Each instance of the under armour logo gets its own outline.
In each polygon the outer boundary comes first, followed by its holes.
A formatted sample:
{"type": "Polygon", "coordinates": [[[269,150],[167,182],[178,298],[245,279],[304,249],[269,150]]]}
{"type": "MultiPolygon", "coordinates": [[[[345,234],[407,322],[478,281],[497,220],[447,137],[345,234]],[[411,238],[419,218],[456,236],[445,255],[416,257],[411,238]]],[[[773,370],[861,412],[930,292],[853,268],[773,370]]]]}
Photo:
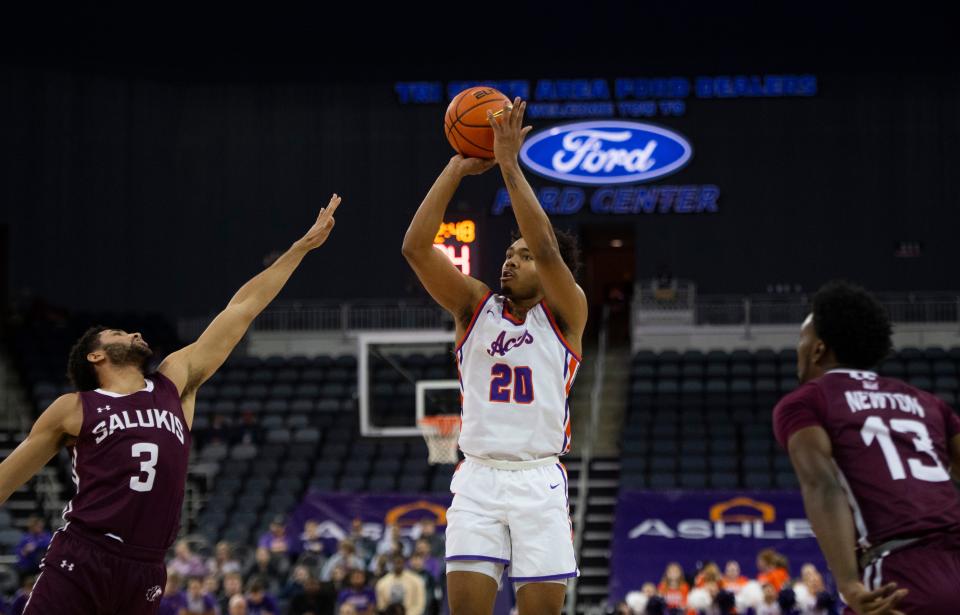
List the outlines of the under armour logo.
{"type": "Polygon", "coordinates": [[[73,571],[74,567],[74,563],[70,563],[66,560],[62,560],[60,567],[69,571],[73,571]]]}
{"type": "Polygon", "coordinates": [[[162,589],[158,586],[154,586],[147,590],[146,595],[146,600],[149,602],[153,602],[157,600],[162,594],[162,589]]]}
{"type": "Polygon", "coordinates": [[[109,411],[111,410],[111,406],[109,405],[104,406],[106,407],[98,407],[97,410],[98,413],[102,413],[104,411],[109,411]]]}

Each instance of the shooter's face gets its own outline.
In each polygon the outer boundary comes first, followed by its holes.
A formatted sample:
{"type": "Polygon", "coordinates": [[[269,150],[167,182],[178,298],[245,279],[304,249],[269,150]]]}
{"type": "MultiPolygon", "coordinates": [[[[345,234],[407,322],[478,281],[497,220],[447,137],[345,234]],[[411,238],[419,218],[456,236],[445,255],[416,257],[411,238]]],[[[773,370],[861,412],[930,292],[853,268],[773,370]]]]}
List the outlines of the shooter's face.
{"type": "Polygon", "coordinates": [[[528,299],[541,294],[541,288],[534,258],[525,241],[522,237],[516,241],[507,249],[500,279],[502,294],[514,300],[528,299]]]}

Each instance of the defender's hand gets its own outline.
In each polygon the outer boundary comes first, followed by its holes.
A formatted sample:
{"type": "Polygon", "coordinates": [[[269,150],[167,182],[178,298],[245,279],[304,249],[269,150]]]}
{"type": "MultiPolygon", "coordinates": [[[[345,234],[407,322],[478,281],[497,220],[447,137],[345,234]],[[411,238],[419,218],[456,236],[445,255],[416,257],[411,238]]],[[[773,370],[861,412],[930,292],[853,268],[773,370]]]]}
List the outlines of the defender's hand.
{"type": "Polygon", "coordinates": [[[456,153],[450,160],[447,167],[460,178],[469,175],[479,175],[487,171],[496,166],[497,161],[493,159],[489,160],[480,158],[466,157],[456,153]]]}
{"type": "Polygon", "coordinates": [[[331,232],[335,224],[334,215],[341,201],[341,197],[336,194],[334,194],[326,207],[321,209],[315,223],[302,238],[295,242],[294,246],[309,251],[321,246],[327,239],[331,232]]]}
{"type": "Polygon", "coordinates": [[[904,615],[902,611],[895,609],[896,605],[907,595],[908,589],[897,589],[896,583],[889,583],[871,592],[861,583],[857,582],[846,587],[841,590],[842,596],[849,606],[859,615],[904,615]]]}
{"type": "Polygon", "coordinates": [[[527,134],[532,130],[532,126],[523,127],[523,121],[526,103],[517,96],[512,104],[505,102],[500,120],[498,121],[491,111],[487,111],[487,117],[494,134],[494,151],[497,161],[502,164],[516,161],[522,144],[527,134]]]}

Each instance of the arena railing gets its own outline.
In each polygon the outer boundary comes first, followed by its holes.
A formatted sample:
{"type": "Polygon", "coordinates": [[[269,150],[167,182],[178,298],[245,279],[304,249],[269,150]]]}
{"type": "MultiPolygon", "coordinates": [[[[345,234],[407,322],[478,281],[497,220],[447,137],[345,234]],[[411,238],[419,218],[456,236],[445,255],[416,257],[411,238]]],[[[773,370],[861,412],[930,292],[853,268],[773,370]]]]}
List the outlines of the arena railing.
{"type": "MultiPolygon", "coordinates": [[[[660,298],[656,298],[649,282],[636,284],[632,309],[635,315],[693,311],[692,323],[698,325],[733,325],[792,324],[801,322],[811,309],[812,293],[733,295],[711,295],[697,294],[695,288],[688,283],[681,283],[675,290],[660,289],[660,298]]],[[[875,294],[889,312],[892,321],[900,323],[960,323],[960,291],[927,291],[906,293],[881,292],[875,294]]]]}
{"type": "MultiPolygon", "coordinates": [[[[256,331],[331,331],[417,329],[453,329],[453,319],[446,311],[432,304],[413,302],[384,300],[357,302],[307,301],[275,304],[266,309],[255,321],[252,329],[256,331]]],[[[195,339],[212,319],[211,315],[206,317],[181,319],[178,324],[178,333],[181,339],[195,339]]]]}
{"type": "MultiPolygon", "coordinates": [[[[693,282],[681,281],[658,288],[655,281],[635,284],[631,310],[635,318],[655,315],[684,314],[693,325],[736,325],[748,327],[755,325],[800,323],[809,312],[812,295],[803,293],[752,295],[699,295],[693,282]]],[[[254,324],[253,331],[332,331],[414,329],[451,329],[454,324],[450,314],[435,305],[419,302],[391,300],[371,300],[367,301],[306,301],[275,304],[263,312],[254,324]]],[[[956,323],[960,331],[960,291],[931,291],[910,293],[877,293],[878,297],[887,308],[893,321],[899,323],[956,323]]],[[[180,339],[195,339],[212,319],[212,314],[206,317],[182,319],[178,324],[180,339]]]]}

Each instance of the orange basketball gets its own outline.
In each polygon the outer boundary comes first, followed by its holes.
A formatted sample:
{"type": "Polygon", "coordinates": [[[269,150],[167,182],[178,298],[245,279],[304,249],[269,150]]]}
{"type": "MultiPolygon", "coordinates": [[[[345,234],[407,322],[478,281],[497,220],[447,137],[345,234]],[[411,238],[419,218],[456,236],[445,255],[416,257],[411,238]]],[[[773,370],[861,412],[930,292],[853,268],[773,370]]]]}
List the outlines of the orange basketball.
{"type": "Polygon", "coordinates": [[[487,111],[492,111],[497,118],[502,114],[505,101],[509,103],[509,99],[499,91],[490,87],[481,86],[465,89],[452,99],[448,107],[444,118],[445,134],[452,147],[463,156],[490,159],[494,158],[494,135],[487,118],[487,111]]]}

